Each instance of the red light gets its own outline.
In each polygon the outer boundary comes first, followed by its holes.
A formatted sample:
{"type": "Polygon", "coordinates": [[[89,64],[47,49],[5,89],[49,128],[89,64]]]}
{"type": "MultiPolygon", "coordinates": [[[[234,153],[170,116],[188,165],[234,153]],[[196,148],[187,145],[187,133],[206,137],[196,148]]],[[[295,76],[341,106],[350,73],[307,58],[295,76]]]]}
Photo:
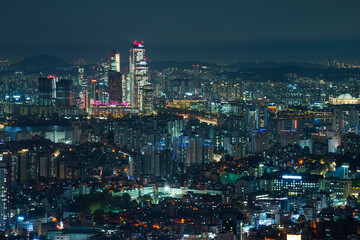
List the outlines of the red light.
{"type": "Polygon", "coordinates": [[[134,41],[134,45],[138,46],[143,44],[143,41],[139,42],[138,41],[134,41]]]}
{"type": "Polygon", "coordinates": [[[50,75],[47,77],[52,79],[56,77],[53,75],[50,75]]]}

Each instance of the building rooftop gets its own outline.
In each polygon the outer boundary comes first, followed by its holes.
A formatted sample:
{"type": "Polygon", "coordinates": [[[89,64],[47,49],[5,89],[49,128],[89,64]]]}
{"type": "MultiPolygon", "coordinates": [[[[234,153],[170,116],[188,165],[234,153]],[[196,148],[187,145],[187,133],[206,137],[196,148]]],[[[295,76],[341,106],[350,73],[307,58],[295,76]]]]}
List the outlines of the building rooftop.
{"type": "Polygon", "coordinates": [[[353,98],[350,94],[346,93],[347,94],[342,94],[338,96],[338,99],[352,99],[353,98]]]}

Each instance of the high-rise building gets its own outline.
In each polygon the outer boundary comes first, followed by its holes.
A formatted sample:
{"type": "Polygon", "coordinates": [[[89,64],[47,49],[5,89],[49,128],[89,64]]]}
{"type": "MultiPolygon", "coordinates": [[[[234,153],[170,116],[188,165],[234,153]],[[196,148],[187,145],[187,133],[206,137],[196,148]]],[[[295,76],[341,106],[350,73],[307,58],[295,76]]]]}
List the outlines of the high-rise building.
{"type": "Polygon", "coordinates": [[[97,97],[98,83],[97,79],[91,79],[88,84],[87,99],[87,105],[91,105],[94,104],[95,101],[98,100],[97,97]]]}
{"type": "Polygon", "coordinates": [[[108,88],[109,98],[110,104],[121,104],[122,100],[122,90],[123,74],[119,72],[115,71],[110,71],[109,73],[109,77],[108,88]]]}
{"type": "Polygon", "coordinates": [[[212,142],[208,140],[207,139],[203,145],[203,159],[204,163],[210,163],[214,161],[214,147],[212,142]]]}
{"type": "Polygon", "coordinates": [[[280,139],[281,147],[284,147],[290,144],[299,144],[300,137],[298,133],[294,131],[288,130],[281,130],[280,139]]]}
{"type": "Polygon", "coordinates": [[[48,77],[42,77],[38,78],[38,104],[42,106],[52,106],[53,90],[53,85],[54,77],[50,76],[48,77]]]}
{"type": "Polygon", "coordinates": [[[31,152],[30,153],[28,149],[23,149],[22,151],[18,152],[19,156],[18,161],[19,161],[18,165],[19,171],[18,169],[19,178],[18,178],[21,183],[25,183],[31,180],[36,180],[38,177],[38,162],[37,158],[38,158],[37,154],[35,152],[31,152]]]}
{"type": "Polygon", "coordinates": [[[153,86],[151,85],[144,85],[142,91],[142,110],[144,114],[152,114],[153,112],[153,86]]]}
{"type": "Polygon", "coordinates": [[[149,84],[148,63],[145,56],[145,48],[142,42],[135,41],[132,45],[130,50],[129,65],[129,83],[127,87],[128,89],[126,98],[127,102],[131,107],[138,108],[142,113],[143,109],[143,87],[149,84]]]}
{"type": "Polygon", "coordinates": [[[39,167],[38,172],[39,170],[39,176],[42,177],[48,178],[55,177],[55,160],[54,162],[55,157],[52,155],[46,154],[44,153],[39,156],[39,164],[38,162],[39,167]]]}
{"type": "Polygon", "coordinates": [[[350,131],[355,131],[356,127],[359,123],[359,112],[357,108],[353,105],[340,105],[336,106],[333,106],[333,119],[332,126],[333,130],[342,133],[347,133],[350,131]]]}
{"type": "Polygon", "coordinates": [[[59,106],[72,106],[73,104],[73,85],[72,80],[61,79],[61,80],[56,83],[56,105],[59,106]]]}
{"type": "Polygon", "coordinates": [[[120,53],[119,53],[114,50],[112,52],[111,50],[109,54],[110,66],[110,71],[120,72],[120,53]]]}
{"type": "Polygon", "coordinates": [[[10,186],[11,182],[10,177],[10,169],[8,165],[8,162],[4,161],[3,154],[0,154],[0,230],[4,230],[8,228],[10,225],[10,186]]]}
{"type": "Polygon", "coordinates": [[[269,139],[269,131],[265,129],[260,129],[258,130],[252,130],[251,141],[251,152],[254,153],[258,153],[269,149],[271,146],[269,139]]]}

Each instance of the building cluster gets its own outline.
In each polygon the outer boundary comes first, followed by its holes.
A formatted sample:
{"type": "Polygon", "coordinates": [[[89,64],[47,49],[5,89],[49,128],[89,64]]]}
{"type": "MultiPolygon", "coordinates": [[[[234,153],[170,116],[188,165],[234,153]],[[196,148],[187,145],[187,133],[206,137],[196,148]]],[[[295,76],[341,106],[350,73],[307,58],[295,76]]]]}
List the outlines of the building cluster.
{"type": "Polygon", "coordinates": [[[76,73],[48,75],[20,72],[1,74],[0,95],[0,238],[15,239],[195,239],[360,239],[359,193],[360,189],[360,132],[359,128],[360,94],[360,76],[355,74],[343,76],[341,81],[321,75],[309,77],[287,72],[285,81],[264,81],[254,72],[222,66],[195,64],[184,69],[173,67],[149,71],[143,43],[135,41],[130,48],[129,68],[121,68],[119,52],[111,51],[108,58],[90,67],[83,61],[76,61],[76,73]]]}
{"type": "Polygon", "coordinates": [[[109,51],[109,58],[102,60],[99,64],[94,64],[92,68],[86,68],[83,64],[78,63],[78,74],[46,75],[40,76],[18,72],[6,74],[2,80],[0,92],[2,99],[1,106],[3,114],[25,117],[34,116],[52,116],[57,115],[62,117],[69,116],[75,116],[83,114],[104,115],[114,115],[118,116],[130,113],[139,113],[147,115],[153,113],[153,86],[149,78],[149,71],[148,62],[145,53],[145,48],[142,42],[135,41],[131,46],[129,61],[129,66],[122,70],[120,66],[120,54],[115,51],[109,51]]]}

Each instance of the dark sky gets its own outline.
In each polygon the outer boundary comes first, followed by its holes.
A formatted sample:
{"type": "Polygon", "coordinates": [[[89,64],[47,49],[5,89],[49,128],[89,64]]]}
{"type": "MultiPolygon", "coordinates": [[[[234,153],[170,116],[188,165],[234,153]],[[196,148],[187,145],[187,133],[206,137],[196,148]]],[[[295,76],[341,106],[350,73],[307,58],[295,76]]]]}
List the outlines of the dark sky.
{"type": "Polygon", "coordinates": [[[155,61],[168,60],[197,60],[217,62],[280,60],[318,61],[333,57],[345,60],[360,60],[360,0],[215,0],[140,0],[134,1],[112,0],[0,0],[0,59],[9,59],[14,62],[30,56],[48,54],[68,60],[83,58],[95,60],[105,56],[109,50],[114,49],[120,51],[123,60],[127,59],[130,43],[134,40],[144,40],[149,60],[155,61]]]}

